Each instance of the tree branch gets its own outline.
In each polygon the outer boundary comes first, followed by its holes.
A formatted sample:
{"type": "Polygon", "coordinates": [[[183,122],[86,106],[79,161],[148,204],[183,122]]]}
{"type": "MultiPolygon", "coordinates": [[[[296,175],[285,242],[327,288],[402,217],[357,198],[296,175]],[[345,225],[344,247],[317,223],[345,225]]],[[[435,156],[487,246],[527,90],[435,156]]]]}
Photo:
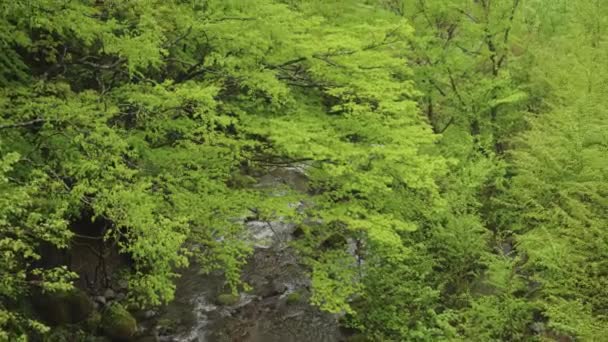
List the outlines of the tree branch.
{"type": "Polygon", "coordinates": [[[454,117],[452,116],[445,126],[438,132],[436,133],[440,134],[444,133],[447,129],[448,128],[452,125],[454,121],[454,117]]]}
{"type": "Polygon", "coordinates": [[[14,128],[21,127],[30,126],[39,123],[45,122],[47,120],[40,118],[36,119],[35,119],[28,121],[15,123],[9,124],[0,125],[0,129],[14,128]]]}
{"type": "Polygon", "coordinates": [[[463,107],[466,107],[466,105],[463,99],[458,90],[454,79],[452,73],[450,69],[449,68],[447,69],[451,87],[458,99],[460,103],[463,107]]]}
{"type": "MultiPolygon", "coordinates": [[[[506,28],[503,41],[505,45],[508,44],[508,43],[510,32],[512,28],[515,15],[515,13],[519,5],[520,1],[521,0],[514,0],[512,9],[511,10],[509,18],[509,26],[506,28]]],[[[507,54],[505,53],[499,58],[498,64],[497,64],[499,69],[502,65],[502,64],[506,58],[507,54]]]]}

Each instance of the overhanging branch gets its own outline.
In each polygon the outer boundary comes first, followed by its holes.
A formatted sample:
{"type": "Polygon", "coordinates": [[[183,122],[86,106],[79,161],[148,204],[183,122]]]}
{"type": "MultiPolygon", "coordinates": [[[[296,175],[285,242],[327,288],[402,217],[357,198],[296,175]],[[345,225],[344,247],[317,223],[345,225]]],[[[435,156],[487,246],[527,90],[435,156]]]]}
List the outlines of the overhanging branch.
{"type": "Polygon", "coordinates": [[[30,126],[38,123],[42,123],[46,121],[45,119],[39,118],[28,121],[9,124],[0,125],[0,129],[4,129],[22,127],[30,126]]]}

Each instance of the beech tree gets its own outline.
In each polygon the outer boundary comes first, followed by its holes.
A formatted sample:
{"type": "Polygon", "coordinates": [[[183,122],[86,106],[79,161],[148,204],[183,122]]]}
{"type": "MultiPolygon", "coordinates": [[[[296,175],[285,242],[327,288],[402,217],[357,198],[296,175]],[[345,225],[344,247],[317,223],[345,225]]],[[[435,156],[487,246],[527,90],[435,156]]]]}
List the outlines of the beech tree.
{"type": "Polygon", "coordinates": [[[77,238],[101,241],[128,258],[129,307],[150,308],[172,301],[179,270],[194,261],[204,272],[221,271],[231,292],[247,291],[240,272],[252,250],[243,220],[292,220],[301,232],[293,246],[311,275],[311,303],[324,310],[345,315],[342,322],[370,341],[545,340],[564,338],[599,341],[606,333],[606,225],[608,221],[606,58],[608,6],[602,1],[492,0],[329,0],[0,1],[0,274],[0,341],[48,337],[49,329],[26,305],[34,294],[69,291],[80,274],[66,265],[45,266],[43,249],[70,250],[77,238]],[[307,191],[258,187],[256,177],[275,167],[299,167],[308,179],[307,191]],[[292,203],[304,202],[298,211],[292,203]]]}

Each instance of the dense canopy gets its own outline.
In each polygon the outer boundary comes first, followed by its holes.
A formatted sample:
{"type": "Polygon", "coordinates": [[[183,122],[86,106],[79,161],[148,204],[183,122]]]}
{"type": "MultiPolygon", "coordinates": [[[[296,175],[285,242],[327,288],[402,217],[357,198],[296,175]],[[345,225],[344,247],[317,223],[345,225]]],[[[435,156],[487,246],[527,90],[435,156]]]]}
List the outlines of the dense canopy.
{"type": "Polygon", "coordinates": [[[0,341],[43,340],[52,333],[51,324],[30,307],[32,297],[82,288],[85,274],[52,256],[72,251],[84,241],[98,241],[127,260],[128,295],[122,303],[131,310],[162,306],[174,298],[177,272],[194,261],[204,272],[221,271],[232,293],[249,290],[240,273],[252,250],[243,223],[250,218],[296,222],[299,234],[293,245],[311,277],[311,304],[343,316],[341,323],[369,341],[600,341],[608,334],[608,64],[608,2],[579,0],[149,0],[13,0],[0,3],[0,341]],[[298,167],[307,177],[306,188],[257,186],[259,176],[275,168],[298,167]]]}

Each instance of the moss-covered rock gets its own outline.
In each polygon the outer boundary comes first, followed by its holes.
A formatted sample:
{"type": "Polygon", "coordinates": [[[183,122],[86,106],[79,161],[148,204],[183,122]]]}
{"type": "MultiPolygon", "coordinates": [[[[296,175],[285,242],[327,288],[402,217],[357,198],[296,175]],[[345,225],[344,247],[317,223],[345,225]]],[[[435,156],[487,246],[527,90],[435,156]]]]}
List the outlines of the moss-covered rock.
{"type": "Polygon", "coordinates": [[[102,315],[97,311],[94,311],[84,322],[82,325],[84,329],[88,332],[93,333],[97,332],[101,324],[102,319],[102,315]]]}
{"type": "Polygon", "coordinates": [[[43,320],[52,325],[62,325],[82,322],[90,316],[95,311],[95,305],[91,298],[83,291],[78,289],[74,289],[70,291],[54,292],[42,293],[34,296],[33,303],[37,312],[43,320]]]}
{"type": "Polygon", "coordinates": [[[217,303],[221,305],[225,305],[227,306],[234,305],[239,302],[240,296],[238,295],[227,293],[224,294],[220,294],[217,298],[217,303]]]}
{"type": "Polygon", "coordinates": [[[286,298],[286,303],[289,304],[295,304],[301,302],[303,297],[301,292],[297,291],[295,292],[289,293],[286,298]]]}
{"type": "Polygon", "coordinates": [[[137,323],[134,317],[119,303],[113,303],[104,310],[101,322],[101,326],[104,334],[116,341],[126,341],[132,338],[137,333],[137,323]]]}

